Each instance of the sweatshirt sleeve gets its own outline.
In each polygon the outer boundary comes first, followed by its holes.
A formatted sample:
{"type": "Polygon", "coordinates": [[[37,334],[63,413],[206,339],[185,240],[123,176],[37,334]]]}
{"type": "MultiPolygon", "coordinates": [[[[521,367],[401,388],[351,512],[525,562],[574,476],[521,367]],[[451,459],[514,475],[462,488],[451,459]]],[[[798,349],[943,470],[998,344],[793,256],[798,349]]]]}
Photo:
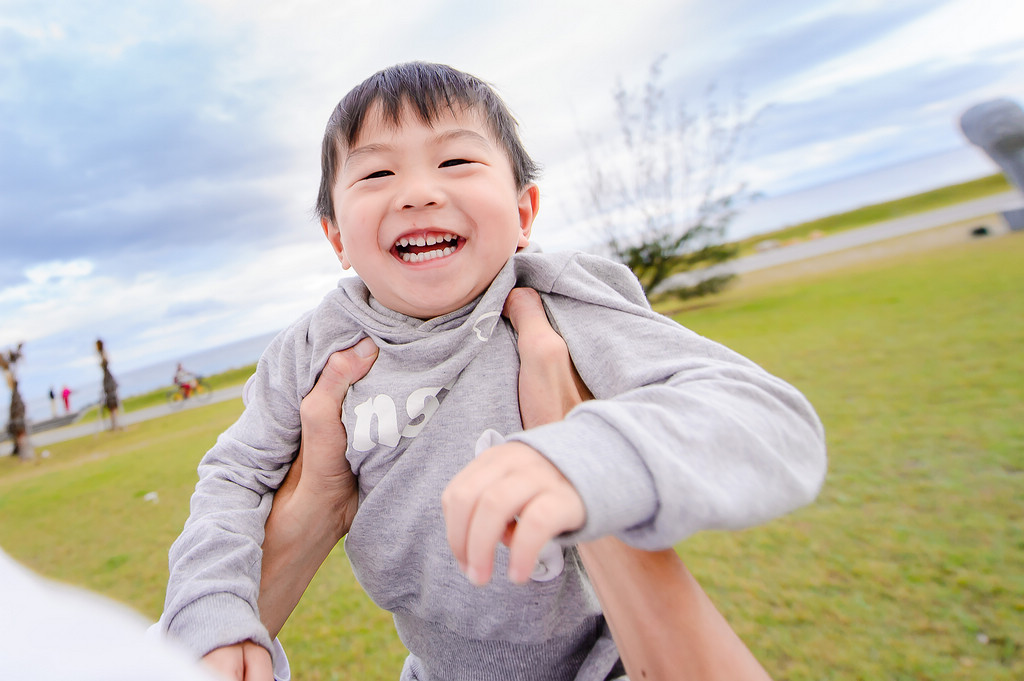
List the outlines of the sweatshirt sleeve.
{"type": "Polygon", "coordinates": [[[272,642],[260,619],[257,607],[265,523],[271,508],[273,493],[280,485],[298,449],[300,432],[299,407],[302,393],[305,335],[302,321],[277,336],[260,359],[255,373],[247,382],[243,395],[247,406],[237,422],[224,432],[199,463],[199,480],[191,499],[189,519],[169,552],[170,575],[162,622],[168,634],[199,656],[216,648],[250,639],[272,651],[272,642]]]}
{"type": "Polygon", "coordinates": [[[576,254],[554,277],[520,280],[540,290],[553,325],[566,341],[575,366],[596,399],[580,404],[562,421],[509,436],[538,450],[556,465],[580,493],[588,513],[584,528],[563,538],[567,542],[585,541],[613,533],[635,547],[652,550],[666,548],[698,531],[708,529],[736,529],[759,524],[811,502],[825,479],[826,459],[823,428],[813,408],[798,390],[736,353],[689,330],[650,309],[636,279],[627,268],[595,256],[576,254]]]}

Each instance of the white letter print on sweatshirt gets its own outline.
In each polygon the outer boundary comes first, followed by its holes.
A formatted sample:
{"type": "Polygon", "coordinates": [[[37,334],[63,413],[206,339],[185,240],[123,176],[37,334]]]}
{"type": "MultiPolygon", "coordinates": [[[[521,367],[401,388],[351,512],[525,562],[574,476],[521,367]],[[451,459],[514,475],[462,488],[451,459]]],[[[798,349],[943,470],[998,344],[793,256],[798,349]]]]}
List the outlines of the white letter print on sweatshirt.
{"type": "Polygon", "coordinates": [[[420,432],[438,408],[440,403],[437,396],[443,390],[449,390],[456,383],[454,379],[444,386],[419,388],[413,391],[406,400],[406,411],[410,420],[399,433],[396,405],[391,397],[385,394],[380,394],[356,406],[353,411],[356,421],[352,444],[353,451],[366,452],[378,444],[387,447],[397,447],[401,437],[413,438],[420,432]],[[372,439],[371,428],[375,417],[377,425],[377,443],[372,439]],[[415,422],[421,416],[422,421],[415,422]]]}
{"type": "MultiPolygon", "coordinates": [[[[354,451],[366,452],[378,445],[393,448],[398,445],[402,437],[413,438],[418,435],[441,404],[437,396],[443,390],[450,390],[456,381],[457,377],[442,387],[425,387],[414,390],[406,399],[406,411],[410,420],[399,432],[397,408],[394,401],[389,395],[379,394],[357,405],[353,410],[356,421],[351,446],[354,451]],[[377,424],[377,438],[376,443],[371,434],[372,423],[375,417],[377,424]],[[422,415],[422,421],[415,422],[422,415]]],[[[488,342],[500,318],[500,312],[490,311],[478,316],[471,327],[477,341],[488,342]]]]}

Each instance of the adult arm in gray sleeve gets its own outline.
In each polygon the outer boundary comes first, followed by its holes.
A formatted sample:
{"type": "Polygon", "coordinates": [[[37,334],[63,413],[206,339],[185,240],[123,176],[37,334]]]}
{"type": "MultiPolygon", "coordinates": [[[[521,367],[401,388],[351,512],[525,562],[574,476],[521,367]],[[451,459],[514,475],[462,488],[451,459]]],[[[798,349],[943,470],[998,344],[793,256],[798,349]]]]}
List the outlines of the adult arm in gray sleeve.
{"type": "Polygon", "coordinates": [[[564,540],[580,542],[613,533],[635,547],[654,550],[668,547],[702,529],[736,529],[762,523],[812,501],[823,483],[826,461],[823,425],[800,391],[734,352],[652,311],[632,273],[619,264],[578,253],[553,278],[520,276],[521,282],[539,289],[553,324],[565,340],[578,372],[597,399],[580,404],[563,421],[510,436],[542,452],[572,482],[583,499],[588,514],[585,526],[564,540]]]}

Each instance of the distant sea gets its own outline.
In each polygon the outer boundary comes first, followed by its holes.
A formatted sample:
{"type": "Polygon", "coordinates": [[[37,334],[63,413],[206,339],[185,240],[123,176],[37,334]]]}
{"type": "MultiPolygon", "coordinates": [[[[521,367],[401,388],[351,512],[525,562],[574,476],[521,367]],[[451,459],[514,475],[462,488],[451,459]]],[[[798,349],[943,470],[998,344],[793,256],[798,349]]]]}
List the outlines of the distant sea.
{"type": "MultiPolygon", "coordinates": [[[[179,360],[186,369],[201,376],[206,376],[255,364],[277,332],[273,332],[237,341],[184,356],[121,372],[114,369],[114,374],[119,386],[119,395],[121,399],[171,385],[179,360]]],[[[102,398],[102,384],[100,380],[72,387],[71,406],[74,411],[96,403],[102,398]]],[[[41,421],[51,418],[51,409],[48,398],[44,397],[26,400],[27,417],[32,421],[41,421]]],[[[57,394],[58,414],[64,414],[62,399],[57,394]]],[[[0,419],[5,422],[6,413],[0,419]]]]}
{"type": "Polygon", "coordinates": [[[998,167],[979,151],[964,144],[964,146],[833,181],[774,196],[766,196],[743,208],[729,226],[729,238],[738,239],[779,229],[873,204],[888,201],[989,175],[999,171],[998,167]]]}

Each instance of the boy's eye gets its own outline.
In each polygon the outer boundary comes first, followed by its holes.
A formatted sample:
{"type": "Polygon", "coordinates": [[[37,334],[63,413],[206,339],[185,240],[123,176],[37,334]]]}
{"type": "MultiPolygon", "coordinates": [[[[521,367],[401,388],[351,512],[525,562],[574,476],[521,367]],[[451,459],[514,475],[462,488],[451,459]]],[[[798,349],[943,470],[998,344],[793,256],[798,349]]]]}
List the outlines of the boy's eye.
{"type": "Polygon", "coordinates": [[[393,175],[393,172],[388,170],[379,170],[371,173],[362,179],[373,179],[393,175]]]}
{"type": "Polygon", "coordinates": [[[472,163],[471,161],[464,159],[451,159],[445,161],[441,163],[439,167],[443,168],[447,167],[451,167],[459,165],[472,163]]]}

